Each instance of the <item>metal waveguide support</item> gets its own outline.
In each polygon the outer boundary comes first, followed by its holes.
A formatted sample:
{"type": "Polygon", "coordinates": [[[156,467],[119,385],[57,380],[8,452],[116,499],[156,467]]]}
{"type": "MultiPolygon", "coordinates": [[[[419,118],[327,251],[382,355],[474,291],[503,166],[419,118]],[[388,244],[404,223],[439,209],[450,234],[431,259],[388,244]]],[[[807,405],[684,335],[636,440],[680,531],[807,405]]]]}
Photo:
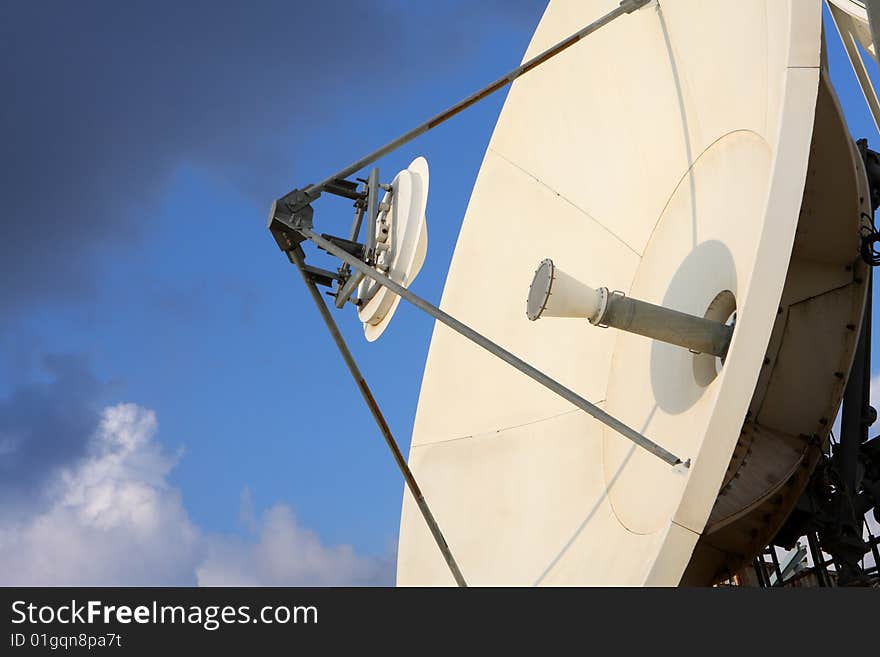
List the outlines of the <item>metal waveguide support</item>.
{"type": "Polygon", "coordinates": [[[318,247],[335,256],[356,270],[376,281],[413,305],[422,310],[547,388],[665,462],[672,466],[690,467],[690,459],[684,461],[574,392],[543,373],[453,317],[366,264],[332,242],[317,234],[309,227],[297,226],[296,230],[305,238],[315,243],[318,247]]]}
{"type": "MultiPolygon", "coordinates": [[[[467,587],[466,582],[412,472],[402,454],[391,431],[337,326],[328,308],[308,270],[301,248],[297,245],[288,252],[291,260],[297,267],[347,367],[383,436],[405,481],[410,492],[413,496],[458,586],[467,587]]],[[[334,250],[338,248],[332,243],[319,237],[334,250]]]]}
{"type": "MultiPolygon", "coordinates": [[[[342,280],[334,289],[333,293],[335,297],[335,307],[342,308],[351,296],[359,282],[352,282],[350,275],[350,267],[343,262],[338,271],[342,280]]],[[[349,237],[349,241],[355,241],[359,234],[365,211],[365,205],[363,197],[359,197],[356,201],[355,206],[355,213],[349,237]]]]}
{"type": "Polygon", "coordinates": [[[618,7],[585,27],[514,69],[507,74],[424,122],[413,129],[316,184],[309,185],[304,191],[315,198],[330,185],[345,179],[389,153],[439,125],[492,94],[509,85],[519,78],[577,43],[581,40],[622,16],[632,13],[648,4],[652,0],[622,0],[618,7]]]}
{"type": "Polygon", "coordinates": [[[367,223],[366,230],[365,260],[372,263],[376,246],[376,222],[379,211],[379,171],[378,167],[374,167],[370,172],[367,184],[367,204],[366,219],[367,223]]]}
{"type": "Polygon", "coordinates": [[[336,295],[334,304],[337,309],[342,308],[363,280],[365,276],[360,272],[355,272],[350,275],[336,295]]]}
{"type": "Polygon", "coordinates": [[[544,317],[584,318],[594,325],[614,328],[685,348],[697,353],[704,353],[725,358],[735,328],[724,323],[688,314],[625,296],[619,292],[611,292],[606,288],[594,289],[562,271],[549,259],[544,259],[536,270],[529,292],[526,312],[528,319],[534,321],[544,317]]]}
{"type": "Polygon", "coordinates": [[[619,293],[607,293],[608,302],[605,312],[592,323],[598,326],[608,326],[670,344],[686,348],[695,353],[703,353],[725,358],[732,338],[734,328],[723,323],[695,316],[625,296],[619,293]]]}

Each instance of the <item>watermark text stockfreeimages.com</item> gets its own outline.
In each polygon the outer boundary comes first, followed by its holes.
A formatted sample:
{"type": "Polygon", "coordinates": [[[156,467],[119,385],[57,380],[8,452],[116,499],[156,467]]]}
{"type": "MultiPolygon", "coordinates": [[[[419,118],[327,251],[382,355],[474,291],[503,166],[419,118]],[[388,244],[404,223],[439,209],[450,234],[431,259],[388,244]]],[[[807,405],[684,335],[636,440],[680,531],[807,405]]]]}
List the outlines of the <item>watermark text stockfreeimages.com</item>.
{"type": "Polygon", "coordinates": [[[318,624],[318,608],[313,605],[268,605],[255,609],[248,605],[173,605],[161,604],[157,601],[134,606],[108,604],[99,600],[78,601],[73,599],[69,603],[36,605],[23,600],[16,600],[11,606],[13,624],[39,625],[44,624],[80,625],[103,624],[163,624],[198,625],[209,631],[215,631],[224,625],[256,623],[265,624],[318,624]]]}

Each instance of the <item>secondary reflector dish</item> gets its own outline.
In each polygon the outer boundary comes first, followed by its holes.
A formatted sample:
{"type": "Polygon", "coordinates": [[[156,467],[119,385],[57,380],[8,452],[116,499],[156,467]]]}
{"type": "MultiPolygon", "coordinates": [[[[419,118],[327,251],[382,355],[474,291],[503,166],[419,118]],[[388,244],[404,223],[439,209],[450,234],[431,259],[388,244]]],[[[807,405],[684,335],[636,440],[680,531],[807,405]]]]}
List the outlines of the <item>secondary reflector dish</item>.
{"type": "MultiPolygon", "coordinates": [[[[407,286],[415,279],[424,262],[427,246],[426,208],[429,186],[429,172],[427,160],[419,156],[404,170],[397,174],[391,184],[391,191],[386,192],[381,205],[382,209],[376,220],[377,268],[400,285],[407,286]]],[[[370,279],[365,279],[359,287],[358,298],[362,300],[358,315],[364,326],[365,337],[371,342],[377,340],[387,327],[400,301],[399,297],[370,279]]]]}
{"type": "MultiPolygon", "coordinates": [[[[436,323],[422,383],[409,460],[469,584],[644,585],[708,584],[727,576],[753,558],[780,526],[797,499],[831,427],[848,374],[865,298],[865,266],[859,259],[859,213],[869,212],[864,171],[822,64],[822,12],[820,0],[661,1],[604,28],[512,85],[474,187],[444,290],[441,307],[663,446],[693,461],[689,469],[671,468],[492,356],[436,323]],[[580,282],[597,282],[653,304],[726,323],[736,312],[736,329],[723,365],[716,358],[577,320],[529,322],[522,308],[536,264],[549,257],[580,282]]],[[[404,495],[398,556],[399,585],[448,585],[454,582],[412,499],[404,495]]],[[[615,6],[611,0],[552,0],[525,55],[527,59],[615,6]]]]}

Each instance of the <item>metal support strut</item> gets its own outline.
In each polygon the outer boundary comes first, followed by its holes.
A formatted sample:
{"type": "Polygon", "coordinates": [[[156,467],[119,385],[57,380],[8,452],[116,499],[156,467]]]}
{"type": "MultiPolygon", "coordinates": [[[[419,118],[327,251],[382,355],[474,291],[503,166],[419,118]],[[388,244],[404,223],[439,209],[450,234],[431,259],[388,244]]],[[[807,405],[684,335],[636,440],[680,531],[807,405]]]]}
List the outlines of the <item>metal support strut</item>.
{"type": "Polygon", "coordinates": [[[638,445],[672,466],[682,465],[690,467],[690,459],[686,462],[604,411],[598,407],[456,319],[369,266],[332,242],[319,235],[307,227],[298,227],[297,231],[304,237],[349,265],[355,270],[376,281],[415,306],[525,374],[638,445]]]}
{"type": "Polygon", "coordinates": [[[295,206],[299,201],[307,203],[315,199],[329,187],[355,173],[386,155],[441,124],[496,92],[511,84],[517,79],[543,64],[588,36],[622,16],[632,13],[648,4],[651,0],[621,0],[619,6],[565,39],[532,58],[498,79],[407,132],[318,183],[310,185],[304,190],[295,190],[282,198],[287,199],[292,197],[295,206]],[[296,199],[296,194],[302,195],[296,199]]]}
{"type": "Polygon", "coordinates": [[[313,279],[307,270],[301,248],[298,246],[288,252],[296,265],[339,351],[385,440],[403,477],[421,512],[458,586],[467,587],[466,582],[412,472],[402,454],[387,423],[358,367],[313,279]]]}

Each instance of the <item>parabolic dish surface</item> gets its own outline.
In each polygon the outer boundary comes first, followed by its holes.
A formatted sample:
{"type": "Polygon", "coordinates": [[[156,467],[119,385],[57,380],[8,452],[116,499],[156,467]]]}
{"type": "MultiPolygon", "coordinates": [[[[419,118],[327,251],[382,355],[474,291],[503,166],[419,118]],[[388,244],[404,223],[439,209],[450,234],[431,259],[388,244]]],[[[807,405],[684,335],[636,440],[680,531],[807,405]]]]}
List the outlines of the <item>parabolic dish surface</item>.
{"type": "MultiPolygon", "coordinates": [[[[612,23],[513,84],[475,184],[442,297],[442,308],[678,455],[693,459],[690,470],[675,470],[442,325],[436,324],[423,379],[409,461],[470,585],[677,585],[708,519],[738,439],[760,373],[786,277],[804,191],[820,77],[821,7],[819,0],[663,0],[612,23]],[[589,285],[617,290],[652,303],[703,316],[719,295],[736,300],[736,329],[723,369],[684,350],[570,319],[526,320],[525,299],[536,264],[546,258],[589,285]]],[[[403,504],[398,559],[398,585],[455,583],[408,493],[403,504]]],[[[533,56],[617,6],[612,0],[552,0],[525,55],[533,56]]]]}

